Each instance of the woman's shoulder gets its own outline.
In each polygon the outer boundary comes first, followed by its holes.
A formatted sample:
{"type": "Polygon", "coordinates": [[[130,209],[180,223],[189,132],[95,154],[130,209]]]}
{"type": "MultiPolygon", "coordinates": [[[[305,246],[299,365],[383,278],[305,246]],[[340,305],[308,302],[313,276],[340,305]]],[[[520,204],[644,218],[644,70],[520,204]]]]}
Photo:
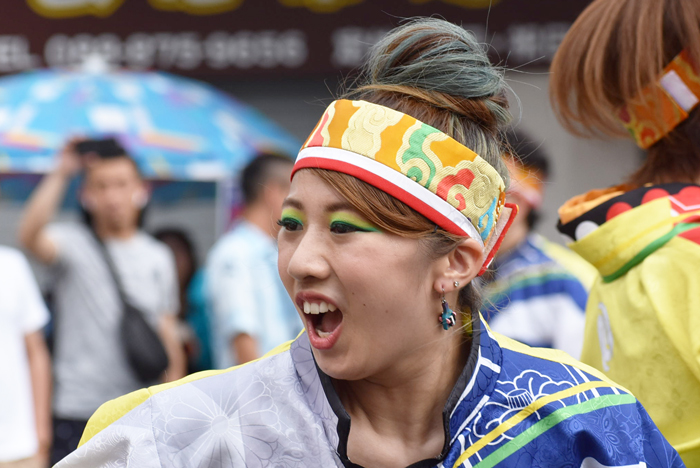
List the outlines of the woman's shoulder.
{"type": "Polygon", "coordinates": [[[235,366],[227,369],[203,371],[189,375],[179,380],[141,389],[105,403],[95,413],[91,418],[81,440],[81,446],[95,435],[130,412],[147,403],[154,403],[159,404],[194,393],[198,394],[200,399],[207,394],[211,395],[224,388],[229,392],[234,394],[241,390],[241,382],[256,380],[264,381],[266,376],[286,371],[288,375],[293,372],[289,351],[290,343],[285,343],[269,353],[262,358],[243,365],[235,366]]]}
{"type": "Polygon", "coordinates": [[[57,468],[85,468],[97,466],[131,466],[159,468],[163,466],[329,466],[340,466],[334,446],[326,434],[322,420],[313,410],[298,368],[292,356],[294,350],[303,350],[303,339],[282,345],[261,359],[236,368],[198,373],[176,382],[141,390],[103,405],[90,420],[80,447],[60,463],[57,468]]]}
{"type": "Polygon", "coordinates": [[[280,420],[278,407],[303,407],[303,394],[297,391],[299,384],[289,351],[291,343],[285,343],[257,361],[228,369],[207,371],[194,374],[177,381],[142,389],[106,403],[99,408],[89,421],[77,451],[57,466],[94,466],[93,462],[106,456],[111,460],[122,455],[130,460],[136,455],[144,460],[136,466],[148,466],[152,458],[172,461],[188,459],[197,465],[195,458],[209,455],[209,450],[204,445],[220,436],[230,437],[229,444],[238,437],[247,450],[261,450],[266,453],[266,447],[247,447],[256,440],[280,439],[275,432],[280,420]]]}

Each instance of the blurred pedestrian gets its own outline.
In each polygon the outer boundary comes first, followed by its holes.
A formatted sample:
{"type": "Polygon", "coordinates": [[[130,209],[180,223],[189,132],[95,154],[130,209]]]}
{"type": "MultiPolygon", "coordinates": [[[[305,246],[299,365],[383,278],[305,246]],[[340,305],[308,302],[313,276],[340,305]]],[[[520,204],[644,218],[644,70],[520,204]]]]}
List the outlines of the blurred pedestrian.
{"type": "Polygon", "coordinates": [[[172,255],[166,247],[140,230],[139,223],[148,199],[148,192],[135,163],[114,140],[77,141],[72,139],[61,151],[56,168],[42,180],[26,206],[19,228],[20,241],[38,260],[52,267],[56,279],[52,289],[55,301],[54,368],[55,383],[53,401],[54,416],[52,462],[56,462],[75,449],[88,418],[102,403],[143,386],[128,362],[119,329],[125,307],[107,261],[109,255],[125,294],[153,328],[158,331],[169,358],[169,367],[163,378],[171,381],[183,376],[185,364],[181,347],[177,339],[177,283],[172,255]],[[71,178],[81,171],[85,174],[80,196],[84,219],[83,223],[48,224],[56,212],[71,178]]]}
{"type": "Polygon", "coordinates": [[[276,239],[282,204],[289,190],[292,161],[286,157],[264,154],[254,159],[241,173],[241,184],[245,206],[240,220],[235,227],[215,244],[208,256],[206,270],[208,293],[213,312],[213,325],[212,329],[215,367],[224,368],[256,359],[280,344],[296,337],[302,327],[294,305],[285,292],[277,270],[277,250],[276,239]]]}
{"type": "Polygon", "coordinates": [[[194,246],[189,236],[184,230],[177,228],[162,228],[153,233],[154,237],[169,247],[173,253],[177,269],[180,295],[180,309],[178,313],[178,318],[180,322],[181,338],[187,358],[187,374],[212,368],[211,337],[210,313],[207,305],[205,289],[204,272],[199,268],[194,246]]]}
{"type": "Polygon", "coordinates": [[[27,260],[20,252],[0,245],[0,468],[42,468],[48,466],[51,441],[51,362],[42,329],[48,322],[49,315],[27,260]]]}
{"type": "Polygon", "coordinates": [[[644,161],[623,185],[588,192],[574,198],[561,207],[559,230],[572,239],[571,248],[596,266],[601,276],[592,289],[588,304],[585,337],[581,359],[632,391],[648,410],[649,414],[689,467],[700,467],[700,262],[700,112],[697,107],[700,100],[700,2],[696,0],[595,0],[584,10],[565,37],[553,61],[551,89],[553,103],[563,124],[576,134],[630,137],[646,152],[644,161]]]}
{"type": "Polygon", "coordinates": [[[484,288],[485,306],[482,311],[493,330],[532,346],[556,348],[565,351],[575,358],[580,356],[583,338],[587,292],[596,276],[595,269],[575,253],[553,243],[534,232],[543,202],[544,188],[549,176],[549,159],[543,149],[522,132],[511,130],[506,134],[509,148],[515,156],[506,159],[512,183],[507,194],[507,201],[518,205],[519,212],[510,228],[490,269],[484,276],[485,283],[484,288]]]}

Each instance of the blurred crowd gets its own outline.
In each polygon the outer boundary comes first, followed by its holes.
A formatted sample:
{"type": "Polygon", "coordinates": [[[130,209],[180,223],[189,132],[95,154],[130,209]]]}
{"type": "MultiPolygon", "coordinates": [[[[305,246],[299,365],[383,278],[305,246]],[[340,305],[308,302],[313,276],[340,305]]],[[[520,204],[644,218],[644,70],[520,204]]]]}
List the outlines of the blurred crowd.
{"type": "Polygon", "coordinates": [[[234,227],[217,242],[204,264],[200,265],[189,234],[178,228],[165,228],[151,234],[142,229],[149,191],[136,163],[115,139],[69,141],[60,153],[57,168],[43,179],[26,205],[18,231],[20,244],[49,271],[52,279],[45,304],[25,256],[20,252],[3,246],[1,273],[9,278],[0,285],[1,346],[7,348],[1,366],[12,369],[5,376],[22,376],[0,385],[5,401],[17,401],[12,412],[0,418],[2,434],[0,459],[31,459],[33,467],[56,463],[77,447],[88,419],[102,403],[150,384],[173,381],[196,371],[228,367],[257,359],[276,346],[295,337],[303,327],[277,273],[276,237],[282,202],[288,191],[292,162],[288,157],[268,154],[255,158],[241,173],[244,208],[234,227]],[[127,308],[144,320],[138,326],[156,331],[155,347],[162,346],[167,364],[159,371],[144,372],[139,362],[155,349],[134,350],[125,335],[127,308]],[[81,222],[52,223],[73,176],[83,175],[80,197],[81,222]]]}
{"type": "MultiPolygon", "coordinates": [[[[26,205],[18,230],[19,241],[26,251],[49,271],[51,281],[43,299],[24,254],[3,246],[3,260],[0,307],[5,351],[2,364],[22,376],[2,386],[6,398],[19,403],[0,420],[0,429],[13,426],[12,439],[0,442],[1,458],[25,460],[28,467],[53,465],[77,448],[88,420],[102,403],[151,384],[173,381],[199,371],[227,368],[254,360],[301,333],[302,323],[278,275],[276,239],[282,204],[288,192],[293,160],[276,154],[259,154],[238,174],[244,205],[238,217],[201,263],[189,233],[176,226],[149,233],[142,228],[150,193],[136,163],[116,140],[69,140],[59,155],[57,167],[40,181],[26,205]],[[135,311],[156,334],[155,346],[162,346],[166,358],[162,369],[149,373],[141,369],[124,330],[127,309],[135,311]],[[52,222],[72,179],[81,174],[79,222],[52,222]]],[[[549,172],[549,160],[545,150],[519,131],[507,134],[513,153],[508,159],[513,182],[508,197],[522,210],[490,272],[481,281],[486,303],[484,313],[495,330],[532,345],[559,348],[577,357],[581,352],[586,295],[594,274],[589,265],[574,254],[534,233],[549,172]]],[[[139,352],[153,354],[152,347],[139,352]]]]}
{"type": "MultiPolygon", "coordinates": [[[[0,415],[0,468],[44,468],[65,459],[89,434],[88,419],[106,402],[155,384],[172,382],[198,372],[229,368],[259,359],[304,332],[300,314],[314,324],[312,315],[336,312],[334,304],[290,299],[278,268],[278,234],[301,229],[302,221],[282,216],[282,207],[290,191],[294,162],[288,155],[257,153],[237,175],[243,207],[206,255],[196,250],[191,233],[176,224],[149,233],[144,229],[151,193],[142,169],[117,138],[66,140],[53,169],[44,175],[25,204],[16,232],[22,251],[0,245],[0,402],[4,403],[0,415]],[[55,221],[74,179],[79,179],[79,221],[55,221]],[[36,262],[49,279],[47,290],[40,291],[29,260],[36,262]]],[[[582,72],[594,59],[566,62],[575,52],[584,54],[574,38],[565,41],[554,65],[553,99],[564,125],[603,132],[617,117],[649,157],[627,184],[575,196],[560,209],[558,229],[575,244],[575,252],[537,233],[547,186],[556,176],[546,146],[505,122],[489,134],[501,144],[492,165],[507,168],[509,189],[501,190],[486,215],[465,217],[469,224],[493,223],[496,203],[510,214],[492,244],[481,238],[479,273],[467,281],[484,298],[480,312],[492,331],[532,347],[557,349],[568,353],[543,354],[541,361],[557,362],[579,386],[572,370],[579,359],[632,389],[648,409],[651,418],[635,398],[643,420],[630,423],[631,431],[651,429],[689,461],[697,457],[697,353],[697,246],[699,242],[697,168],[685,165],[691,153],[697,166],[697,115],[690,113],[700,101],[700,78],[678,37],[669,45],[658,39],[658,57],[673,49],[675,57],[656,87],[639,90],[638,62],[626,64],[630,77],[610,85],[607,74],[582,72]],[[642,104],[631,99],[611,104],[597,90],[620,84],[621,94],[648,96],[642,104]],[[596,83],[581,87],[577,102],[567,94],[585,78],[596,83]],[[678,112],[653,114],[654,98],[678,112]],[[659,369],[674,377],[670,386],[654,375],[659,369]],[[601,117],[600,109],[623,109],[616,116],[601,117]],[[681,114],[679,105],[692,102],[681,114]],[[483,253],[499,250],[492,259],[483,253]]],[[[422,89],[413,82],[369,85],[359,91],[398,93],[404,101],[451,113],[460,98],[496,123],[493,100],[439,96],[439,106],[428,98],[435,89],[422,89]]],[[[501,406],[527,419],[530,393],[522,391],[501,406]]],[[[457,321],[442,288],[440,323],[446,332],[457,321]]],[[[570,34],[598,28],[596,7],[584,14],[570,34]]],[[[595,406],[603,380],[593,382],[578,369],[595,406]]],[[[677,13],[675,31],[700,30],[677,13]]],[[[338,125],[330,115],[315,129],[323,140],[322,125],[338,125]]],[[[637,19],[631,12],[619,21],[637,28],[637,19]]],[[[536,356],[517,345],[508,351],[513,355],[536,356]]],[[[545,367],[539,360],[530,370],[542,378],[545,367]]],[[[486,359],[484,367],[501,373],[500,365],[486,359]]],[[[331,381],[319,366],[309,374],[331,381]]],[[[625,424],[614,420],[614,434],[623,434],[625,424]]],[[[502,99],[505,111],[507,99],[501,91],[488,99],[502,99]]],[[[624,389],[616,385],[609,391],[620,397],[624,389]]],[[[594,5],[614,6],[611,0],[597,0],[594,5]]],[[[439,29],[448,27],[444,21],[430,19],[439,29]]],[[[607,67],[608,59],[600,58],[598,71],[607,67]]],[[[611,47],[630,46],[610,38],[611,47]]],[[[374,228],[354,227],[357,232],[380,231],[374,228]]],[[[421,77],[433,65],[420,64],[421,77]]],[[[330,335],[321,325],[316,334],[330,335]]],[[[607,38],[618,37],[610,26],[607,38]]],[[[452,283],[456,297],[460,281],[452,283]]],[[[491,69],[486,57],[480,66],[491,69]]],[[[414,171],[405,175],[417,182],[414,171]]]]}

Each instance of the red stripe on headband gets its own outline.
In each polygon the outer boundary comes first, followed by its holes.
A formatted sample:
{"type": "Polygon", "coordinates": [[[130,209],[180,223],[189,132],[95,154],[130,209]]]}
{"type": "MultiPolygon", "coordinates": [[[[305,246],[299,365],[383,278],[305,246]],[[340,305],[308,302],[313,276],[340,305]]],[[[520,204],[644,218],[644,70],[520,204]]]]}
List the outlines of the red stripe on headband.
{"type": "Polygon", "coordinates": [[[504,205],[512,210],[508,219],[505,225],[500,233],[498,238],[489,252],[477,276],[481,276],[485,273],[500,247],[505,237],[517,215],[519,210],[518,204],[507,203],[504,205]]]}

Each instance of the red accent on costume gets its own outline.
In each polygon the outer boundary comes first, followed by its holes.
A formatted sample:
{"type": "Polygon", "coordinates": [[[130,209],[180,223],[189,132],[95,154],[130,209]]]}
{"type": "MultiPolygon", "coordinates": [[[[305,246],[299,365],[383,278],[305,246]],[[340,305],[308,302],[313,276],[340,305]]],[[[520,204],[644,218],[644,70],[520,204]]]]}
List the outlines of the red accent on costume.
{"type": "Polygon", "coordinates": [[[608,210],[606,214],[606,221],[609,221],[615,217],[625,212],[632,210],[632,206],[628,203],[624,202],[617,202],[611,206],[608,210]]]}
{"type": "Polygon", "coordinates": [[[693,242],[700,245],[700,227],[683,232],[677,236],[684,238],[693,242]]]}
{"type": "Polygon", "coordinates": [[[654,188],[646,192],[642,200],[642,204],[648,203],[655,200],[660,198],[664,198],[669,196],[669,194],[666,190],[658,188],[654,188]]]}

